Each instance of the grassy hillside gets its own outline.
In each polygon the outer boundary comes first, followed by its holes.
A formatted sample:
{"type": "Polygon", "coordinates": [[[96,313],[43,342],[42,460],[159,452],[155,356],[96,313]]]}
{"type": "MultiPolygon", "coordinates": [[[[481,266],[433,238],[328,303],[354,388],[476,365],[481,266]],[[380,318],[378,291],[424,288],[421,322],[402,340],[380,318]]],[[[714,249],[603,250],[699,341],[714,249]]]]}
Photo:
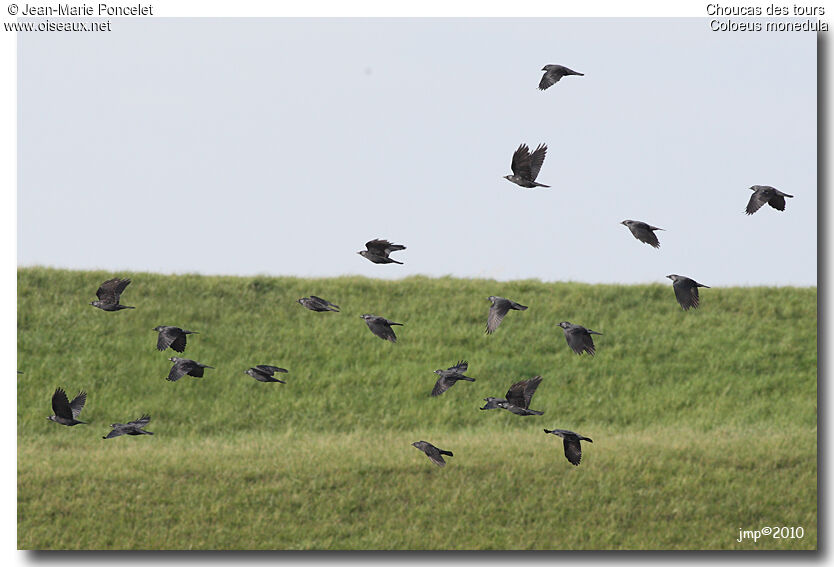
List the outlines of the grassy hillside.
{"type": "Polygon", "coordinates": [[[18,274],[18,388],[19,544],[20,548],[565,549],[812,549],[816,547],[816,288],[738,288],[701,290],[701,309],[683,313],[669,285],[629,286],[416,278],[393,282],[360,278],[302,279],[297,278],[172,276],[121,273],[133,279],[121,301],[137,308],[108,314],[88,305],[99,283],[117,274],[22,268],[18,274]],[[165,381],[173,351],[157,352],[155,326],[163,324],[195,330],[183,356],[214,366],[204,377],[165,381]],[[537,374],[544,378],[530,405],[544,416],[519,417],[504,411],[478,411],[484,396],[503,396],[511,383],[537,374]],[[81,418],[91,424],[67,428],[45,421],[56,386],[90,393],[81,418]],[[599,331],[596,357],[571,353],[557,324],[564,319],[599,331]],[[541,431],[545,426],[572,429],[595,439],[584,447],[582,465],[573,468],[564,458],[560,440],[541,431]],[[460,382],[439,398],[428,397],[439,369],[462,359],[468,359],[474,383],[460,382]],[[490,295],[506,296],[531,308],[510,312],[494,335],[483,335],[490,295]],[[110,423],[138,417],[150,412],[152,437],[102,439],[110,423]],[[740,529],[802,525],[804,538],[737,541],[740,529]],[[376,339],[358,316],[369,312],[400,322],[397,345],[376,339]],[[287,385],[258,383],[242,372],[256,363],[288,368],[287,385]],[[439,469],[409,444],[422,438],[456,454],[439,469]],[[313,313],[294,301],[314,293],[342,306],[342,313],[313,313]]]}

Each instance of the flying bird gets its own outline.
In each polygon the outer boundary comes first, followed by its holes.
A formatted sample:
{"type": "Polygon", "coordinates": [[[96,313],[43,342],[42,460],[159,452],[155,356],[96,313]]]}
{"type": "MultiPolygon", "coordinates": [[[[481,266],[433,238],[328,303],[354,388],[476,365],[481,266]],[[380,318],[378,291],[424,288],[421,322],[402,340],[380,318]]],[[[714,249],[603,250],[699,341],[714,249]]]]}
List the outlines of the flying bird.
{"type": "Polygon", "coordinates": [[[529,188],[542,187],[547,188],[551,187],[539,183],[535,181],[541,168],[546,155],[547,149],[546,144],[540,144],[531,154],[528,146],[522,143],[513,154],[511,164],[513,175],[506,175],[504,178],[522,187],[529,188]]]}
{"type": "Polygon", "coordinates": [[[674,274],[665,276],[673,281],[673,287],[677,300],[683,309],[687,310],[691,308],[697,308],[699,305],[699,298],[698,287],[710,288],[710,286],[703,285],[690,278],[674,274]]]}
{"type": "Polygon", "coordinates": [[[488,315],[486,330],[486,334],[492,334],[500,324],[503,319],[510,310],[526,310],[528,307],[502,297],[496,296],[491,296],[486,298],[492,302],[488,315]]]}
{"type": "Polygon", "coordinates": [[[566,321],[558,323],[563,330],[568,346],[577,354],[581,355],[584,351],[593,356],[595,353],[595,347],[591,334],[602,335],[601,333],[588,329],[580,325],[576,325],[566,321]]]}
{"type": "Polygon", "coordinates": [[[306,308],[313,311],[320,312],[330,311],[339,312],[339,306],[312,294],[310,297],[304,297],[297,300],[297,302],[306,308]]]}
{"type": "Polygon", "coordinates": [[[153,330],[158,332],[157,349],[163,351],[170,347],[174,350],[181,353],[186,349],[186,336],[190,334],[200,334],[197,332],[186,330],[173,326],[156,326],[153,330]]]}
{"type": "Polygon", "coordinates": [[[383,317],[369,314],[364,314],[359,317],[364,319],[368,327],[373,334],[382,339],[387,340],[393,343],[397,343],[397,338],[391,326],[394,325],[398,325],[403,326],[403,324],[394,322],[383,317]]]}
{"type": "Polygon", "coordinates": [[[786,206],[785,197],[793,198],[793,196],[780,191],[770,186],[755,185],[750,187],[754,192],[749,201],[745,211],[747,215],[751,215],[761,208],[764,204],[768,204],[775,209],[780,211],[784,211],[786,206]]]}
{"type": "Polygon", "coordinates": [[[289,371],[279,367],[268,365],[258,365],[248,369],[244,372],[256,380],[262,382],[278,382],[286,385],[285,381],[274,378],[274,373],[286,373],[289,371]]]}
{"type": "Polygon", "coordinates": [[[571,75],[584,76],[584,74],[572,70],[562,65],[549,64],[544,66],[541,71],[545,71],[539,84],[538,88],[541,90],[545,90],[560,80],[562,77],[571,75]]]}
{"type": "Polygon", "coordinates": [[[153,433],[142,429],[150,422],[151,417],[146,414],[136,420],[124,424],[120,423],[115,423],[111,424],[112,431],[102,438],[107,439],[117,437],[123,435],[130,435],[134,436],[141,435],[153,435],[153,433]]]}
{"type": "Polygon", "coordinates": [[[569,430],[556,429],[550,430],[544,429],[545,433],[556,435],[563,438],[564,452],[568,461],[575,466],[579,466],[581,459],[581,448],[580,441],[594,442],[590,438],[582,436],[569,430]]]}
{"type": "Polygon", "coordinates": [[[430,396],[437,396],[443,393],[455,384],[459,380],[474,382],[476,379],[468,377],[463,374],[468,368],[468,363],[465,361],[460,361],[458,364],[445,370],[441,369],[435,370],[434,373],[439,375],[430,396]]]}
{"type": "Polygon", "coordinates": [[[167,377],[167,380],[174,382],[186,375],[197,377],[203,377],[205,368],[213,369],[213,367],[197,362],[193,360],[176,357],[171,357],[168,359],[174,363],[167,377]]]}
{"type": "Polygon", "coordinates": [[[664,229],[653,226],[641,221],[629,220],[625,220],[620,223],[629,228],[634,237],[640,241],[648,244],[657,249],[661,246],[658,239],[653,231],[664,229]]]}
{"type": "Polygon", "coordinates": [[[76,419],[79,415],[86,401],[87,394],[83,391],[78,393],[72,402],[68,401],[67,395],[63,389],[59,387],[55,391],[52,397],[52,407],[54,414],[46,419],[68,426],[73,426],[77,424],[85,424],[87,423],[76,419]]]}
{"type": "Polygon", "coordinates": [[[505,409],[515,414],[524,416],[529,415],[541,415],[545,412],[534,410],[530,410],[529,406],[531,399],[542,379],[540,375],[535,377],[515,383],[510,388],[506,394],[505,398],[488,397],[483,399],[487,402],[480,410],[499,409],[505,409]]]}
{"type": "Polygon", "coordinates": [[[374,239],[365,244],[367,250],[356,252],[375,264],[388,264],[390,263],[402,264],[404,263],[389,258],[389,254],[394,251],[405,250],[406,248],[404,245],[394,244],[386,240],[380,239],[374,239]]]}
{"type": "Polygon", "coordinates": [[[425,441],[412,442],[412,445],[426,454],[432,462],[442,467],[446,465],[446,463],[442,456],[445,455],[450,456],[454,456],[452,452],[443,450],[425,441]]]}
{"type": "Polygon", "coordinates": [[[106,311],[116,311],[124,309],[133,309],[134,307],[120,304],[120,296],[131,282],[131,279],[123,279],[113,278],[102,283],[96,293],[98,300],[92,302],[89,304],[106,311]]]}

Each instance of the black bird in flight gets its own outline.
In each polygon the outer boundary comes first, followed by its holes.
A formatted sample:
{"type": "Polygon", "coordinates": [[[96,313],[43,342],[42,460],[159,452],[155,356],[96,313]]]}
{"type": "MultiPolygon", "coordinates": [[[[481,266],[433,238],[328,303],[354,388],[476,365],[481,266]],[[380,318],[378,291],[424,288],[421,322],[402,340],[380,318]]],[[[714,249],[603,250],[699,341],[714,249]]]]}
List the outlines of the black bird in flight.
{"type": "Polygon", "coordinates": [[[141,435],[153,435],[153,433],[142,429],[150,422],[151,417],[146,414],[136,420],[131,421],[125,424],[119,423],[111,424],[112,431],[102,438],[107,439],[117,437],[123,435],[130,435],[134,436],[141,435]]]}
{"type": "Polygon", "coordinates": [[[545,71],[539,84],[538,88],[541,90],[545,90],[560,80],[562,77],[571,75],[584,76],[584,74],[572,70],[562,65],[549,64],[544,66],[541,71],[545,71]]]}
{"type": "Polygon", "coordinates": [[[394,322],[383,317],[369,314],[364,314],[359,317],[364,319],[368,327],[373,334],[382,339],[387,340],[393,343],[397,343],[397,338],[391,326],[394,325],[398,325],[403,326],[403,324],[394,322]]]}
{"type": "Polygon", "coordinates": [[[503,319],[510,310],[526,310],[528,307],[502,297],[496,296],[487,297],[492,303],[489,310],[486,331],[487,334],[492,334],[500,324],[503,319]]]}
{"type": "Polygon", "coordinates": [[[262,382],[278,382],[283,384],[287,383],[274,377],[274,373],[286,373],[289,371],[279,367],[268,365],[258,365],[248,369],[244,372],[256,380],[262,382]]]}
{"type": "Polygon", "coordinates": [[[304,297],[297,300],[297,302],[306,308],[313,311],[320,312],[328,311],[339,312],[339,306],[312,294],[310,297],[304,297]]]}
{"type": "Polygon", "coordinates": [[[751,215],[760,209],[764,204],[768,204],[775,209],[780,211],[784,211],[786,206],[785,197],[793,198],[793,196],[780,191],[770,186],[755,185],[750,187],[754,192],[749,201],[745,211],[746,215],[751,215]]]}
{"type": "Polygon", "coordinates": [[[386,240],[380,239],[374,239],[365,244],[367,250],[356,252],[375,264],[388,264],[390,263],[402,264],[404,263],[389,258],[389,254],[394,251],[405,250],[405,245],[393,244],[386,240]]]}
{"type": "Polygon", "coordinates": [[[569,430],[556,429],[550,430],[544,429],[545,433],[556,435],[563,438],[564,450],[565,455],[568,461],[575,466],[579,466],[581,459],[581,448],[580,441],[594,442],[590,438],[582,436],[569,430]]]}
{"type": "Polygon", "coordinates": [[[426,454],[432,462],[442,467],[446,465],[446,463],[442,456],[445,455],[450,456],[454,456],[452,452],[440,449],[432,444],[425,441],[412,442],[412,445],[426,454]]]}
{"type": "Polygon", "coordinates": [[[661,246],[658,239],[653,231],[664,229],[653,226],[641,221],[629,220],[625,220],[620,223],[626,226],[630,230],[634,237],[640,241],[648,244],[657,249],[661,246]]]}
{"type": "Polygon", "coordinates": [[[529,188],[542,187],[547,188],[551,187],[535,181],[541,168],[547,152],[547,146],[541,143],[531,154],[528,146],[522,143],[513,154],[511,164],[511,168],[514,174],[504,176],[504,178],[522,187],[529,188]]]}
{"type": "Polygon", "coordinates": [[[703,285],[690,278],[674,274],[665,276],[673,281],[673,286],[676,297],[681,307],[685,310],[692,308],[697,308],[699,305],[699,298],[698,287],[710,288],[710,286],[703,285]]]}
{"type": "Polygon", "coordinates": [[[173,326],[156,326],[153,330],[158,332],[157,349],[163,351],[170,347],[174,350],[181,353],[186,349],[186,337],[190,334],[200,334],[197,332],[186,330],[173,326]]]}
{"type": "Polygon", "coordinates": [[[515,414],[524,416],[529,415],[541,415],[545,412],[534,410],[530,410],[529,406],[531,399],[542,379],[540,375],[535,377],[515,383],[510,388],[506,394],[505,398],[488,397],[483,399],[487,402],[480,410],[499,409],[505,409],[515,414]]]}
{"type": "Polygon", "coordinates": [[[124,309],[133,309],[134,307],[120,304],[120,295],[131,282],[131,279],[123,279],[113,278],[102,283],[96,293],[98,300],[92,302],[89,304],[106,311],[116,311],[124,309]]]}
{"type": "Polygon", "coordinates": [[[46,419],[68,426],[73,426],[77,424],[85,424],[87,423],[76,419],[80,413],[86,401],[87,394],[83,391],[78,393],[72,402],[68,401],[67,395],[63,389],[59,387],[55,391],[52,397],[52,407],[54,414],[46,419]]]}
{"type": "Polygon", "coordinates": [[[595,353],[595,347],[591,334],[602,335],[601,333],[588,329],[580,325],[576,325],[566,321],[558,323],[563,330],[568,346],[577,354],[581,355],[584,351],[593,356],[595,353]]]}
{"type": "Polygon", "coordinates": [[[443,393],[455,384],[459,380],[474,382],[476,379],[468,377],[463,374],[468,368],[468,363],[465,361],[460,361],[458,364],[445,370],[441,369],[434,370],[434,373],[439,375],[430,396],[437,396],[443,393]]]}
{"type": "Polygon", "coordinates": [[[205,368],[213,369],[213,367],[197,362],[193,360],[176,357],[171,357],[168,359],[174,363],[167,377],[167,380],[174,382],[186,375],[197,377],[203,377],[205,368]]]}

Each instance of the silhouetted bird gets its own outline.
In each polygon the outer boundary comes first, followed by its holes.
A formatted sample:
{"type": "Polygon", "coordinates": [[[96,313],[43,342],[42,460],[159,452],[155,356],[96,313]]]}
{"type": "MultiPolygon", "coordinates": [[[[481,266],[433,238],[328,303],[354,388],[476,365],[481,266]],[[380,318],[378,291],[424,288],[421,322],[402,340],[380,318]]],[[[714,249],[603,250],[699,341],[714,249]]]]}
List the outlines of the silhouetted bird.
{"type": "Polygon", "coordinates": [[[402,264],[404,263],[389,258],[389,254],[394,251],[405,250],[405,246],[397,244],[393,244],[386,240],[380,239],[375,239],[365,243],[367,250],[356,252],[372,262],[378,264],[386,264],[391,263],[402,264]]]}
{"type": "Polygon", "coordinates": [[[77,424],[85,424],[87,423],[76,419],[80,413],[86,401],[86,392],[82,391],[69,403],[67,395],[62,388],[57,388],[52,397],[52,407],[54,414],[46,419],[68,426],[73,426],[77,424]]]}
{"type": "Polygon", "coordinates": [[[659,240],[653,231],[658,230],[664,230],[664,229],[652,226],[642,221],[625,220],[620,223],[627,226],[635,238],[656,248],[660,247],[659,240]]]}
{"type": "Polygon", "coordinates": [[[433,462],[439,466],[443,467],[446,463],[441,455],[454,456],[452,452],[439,449],[439,448],[425,441],[412,442],[412,445],[426,454],[429,458],[433,462]]]}
{"type": "Polygon", "coordinates": [[[197,377],[203,377],[205,368],[213,369],[213,367],[197,362],[193,360],[176,357],[171,357],[168,359],[174,363],[167,377],[167,380],[172,381],[176,381],[186,375],[197,377]]]}
{"type": "Polygon", "coordinates": [[[550,430],[544,429],[545,433],[553,434],[563,438],[564,452],[567,459],[572,465],[579,466],[581,459],[581,448],[580,441],[594,442],[590,438],[579,435],[571,431],[558,429],[550,430]]]}
{"type": "Polygon", "coordinates": [[[586,352],[593,356],[595,353],[595,346],[591,334],[602,335],[601,333],[591,330],[579,325],[572,324],[566,321],[558,323],[563,330],[568,345],[577,355],[586,352]]]}
{"type": "Polygon", "coordinates": [[[359,317],[364,319],[368,327],[373,334],[382,339],[391,341],[393,343],[397,343],[397,338],[391,326],[394,325],[398,325],[403,326],[403,324],[397,323],[380,316],[377,316],[369,314],[364,314],[359,317]]]}
{"type": "Polygon", "coordinates": [[[137,420],[131,421],[125,424],[119,423],[110,424],[113,429],[102,439],[108,439],[123,435],[130,435],[134,436],[139,435],[153,435],[153,433],[145,430],[142,428],[150,422],[151,418],[149,415],[145,414],[137,420]]]}
{"type": "Polygon", "coordinates": [[[98,300],[92,302],[89,304],[106,311],[116,311],[124,309],[132,309],[135,307],[122,305],[119,303],[121,294],[132,281],[129,279],[121,279],[116,278],[105,281],[101,284],[96,293],[98,300]]]}
{"type": "Polygon", "coordinates": [[[539,183],[535,181],[541,168],[547,152],[547,146],[544,144],[539,144],[535,151],[531,154],[527,145],[522,143],[514,153],[512,158],[511,167],[513,174],[504,176],[504,178],[522,187],[529,188],[542,187],[547,188],[551,187],[539,183]]]}
{"type": "Polygon", "coordinates": [[[780,211],[784,211],[786,206],[785,197],[793,198],[793,196],[780,191],[770,186],[755,185],[750,187],[754,192],[749,201],[745,211],[747,215],[751,215],[761,208],[766,203],[772,207],[780,211]]]}
{"type": "Polygon", "coordinates": [[[710,288],[710,287],[699,283],[694,280],[687,277],[674,274],[665,276],[673,281],[673,287],[677,300],[683,309],[687,310],[691,308],[697,308],[699,305],[699,298],[698,287],[710,288]]]}
{"type": "Polygon", "coordinates": [[[491,296],[487,299],[492,302],[488,315],[486,330],[486,334],[492,334],[497,328],[509,310],[526,310],[528,307],[502,297],[496,296],[491,296]]]}
{"type": "Polygon", "coordinates": [[[562,77],[571,75],[584,76],[584,74],[572,70],[561,65],[550,64],[545,66],[541,69],[545,72],[539,84],[539,90],[545,90],[560,80],[562,77]]]}
{"type": "Polygon", "coordinates": [[[332,303],[319,297],[313,295],[311,296],[298,299],[297,302],[306,308],[318,312],[330,311],[339,312],[339,306],[332,303]]]}
{"type": "Polygon", "coordinates": [[[153,330],[158,332],[157,350],[163,351],[169,347],[178,352],[183,353],[186,347],[186,336],[189,334],[200,334],[197,332],[182,329],[174,326],[156,326],[153,330]]]}
{"type": "Polygon", "coordinates": [[[286,382],[273,377],[276,372],[281,373],[287,373],[288,370],[279,367],[267,365],[258,365],[245,371],[246,374],[261,382],[278,382],[286,385],[286,382]]]}
{"type": "Polygon", "coordinates": [[[433,371],[440,376],[437,381],[431,393],[431,396],[437,396],[443,393],[455,384],[459,380],[474,382],[475,379],[462,375],[468,368],[468,362],[462,361],[455,366],[451,367],[446,370],[440,369],[433,371]]]}
{"type": "Polygon", "coordinates": [[[507,393],[505,398],[488,397],[483,399],[487,402],[480,410],[499,409],[505,409],[517,415],[542,415],[543,411],[532,410],[528,409],[532,397],[542,379],[540,375],[533,378],[517,382],[511,386],[507,393]]]}

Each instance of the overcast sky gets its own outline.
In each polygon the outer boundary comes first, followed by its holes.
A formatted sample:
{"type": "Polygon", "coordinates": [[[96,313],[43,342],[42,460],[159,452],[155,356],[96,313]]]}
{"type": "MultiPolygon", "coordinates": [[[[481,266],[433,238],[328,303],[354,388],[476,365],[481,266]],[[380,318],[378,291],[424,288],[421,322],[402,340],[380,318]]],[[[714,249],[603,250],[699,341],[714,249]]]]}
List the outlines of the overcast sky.
{"type": "Polygon", "coordinates": [[[666,273],[686,274],[708,285],[816,285],[816,36],[812,33],[723,33],[710,31],[708,19],[174,19],[114,20],[110,33],[18,33],[18,264],[73,268],[210,274],[328,276],[348,274],[396,278],[414,274],[618,283],[666,282],[666,273]],[[502,178],[519,143],[550,148],[538,179],[552,189],[524,190],[502,178]],[[771,185],[793,195],[783,213],[766,206],[750,218],[743,212],[754,184],[771,185]],[[393,255],[405,265],[374,265],[355,253],[376,236],[408,246],[393,255]],[[640,219],[663,228],[659,251],[637,241],[619,221],[640,219]],[[537,90],[543,64],[563,64],[586,75],[566,78],[544,92],[537,90]]]}

